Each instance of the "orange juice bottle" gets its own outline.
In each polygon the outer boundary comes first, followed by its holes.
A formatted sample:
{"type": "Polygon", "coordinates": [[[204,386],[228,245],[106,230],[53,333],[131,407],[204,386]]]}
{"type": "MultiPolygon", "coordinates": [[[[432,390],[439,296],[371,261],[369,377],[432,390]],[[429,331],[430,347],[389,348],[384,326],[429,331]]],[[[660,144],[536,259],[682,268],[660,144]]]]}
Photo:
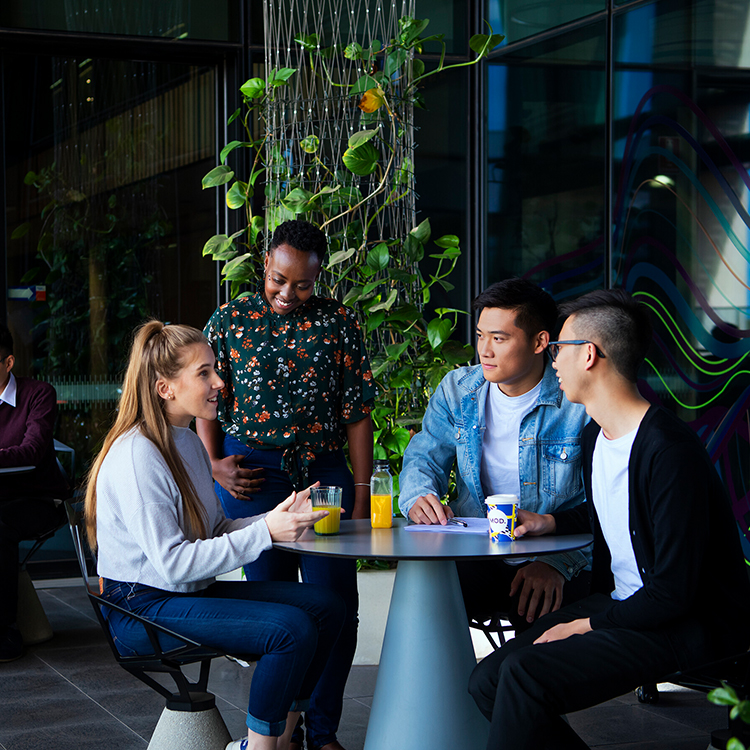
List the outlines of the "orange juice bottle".
{"type": "Polygon", "coordinates": [[[390,473],[388,461],[376,460],[370,484],[371,490],[371,522],[372,528],[391,528],[393,515],[392,501],[393,489],[393,480],[390,473]]]}

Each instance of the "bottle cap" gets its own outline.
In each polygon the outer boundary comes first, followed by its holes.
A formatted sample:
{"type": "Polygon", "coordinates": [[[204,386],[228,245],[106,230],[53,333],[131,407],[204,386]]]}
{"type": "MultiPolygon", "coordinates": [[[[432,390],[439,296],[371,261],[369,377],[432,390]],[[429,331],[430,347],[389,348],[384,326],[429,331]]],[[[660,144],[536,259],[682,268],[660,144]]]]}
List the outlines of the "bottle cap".
{"type": "Polygon", "coordinates": [[[375,460],[374,463],[374,468],[377,469],[390,469],[390,464],[388,460],[375,460]]]}

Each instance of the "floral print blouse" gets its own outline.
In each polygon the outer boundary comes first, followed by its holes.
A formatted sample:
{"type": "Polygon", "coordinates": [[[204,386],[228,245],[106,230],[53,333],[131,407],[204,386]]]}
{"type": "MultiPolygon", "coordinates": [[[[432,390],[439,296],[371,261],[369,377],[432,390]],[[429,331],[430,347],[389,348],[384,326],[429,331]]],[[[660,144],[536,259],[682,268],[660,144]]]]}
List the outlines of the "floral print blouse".
{"type": "Polygon", "coordinates": [[[282,468],[289,472],[295,485],[298,477],[304,482],[307,468],[317,454],[338,450],[346,443],[346,424],[360,421],[371,412],[375,392],[373,379],[359,327],[353,312],[334,299],[313,296],[302,305],[283,316],[274,312],[261,293],[236,299],[218,308],[210,318],[204,330],[217,358],[217,371],[226,384],[218,399],[218,418],[223,430],[251,447],[262,449],[282,449],[282,468]]]}

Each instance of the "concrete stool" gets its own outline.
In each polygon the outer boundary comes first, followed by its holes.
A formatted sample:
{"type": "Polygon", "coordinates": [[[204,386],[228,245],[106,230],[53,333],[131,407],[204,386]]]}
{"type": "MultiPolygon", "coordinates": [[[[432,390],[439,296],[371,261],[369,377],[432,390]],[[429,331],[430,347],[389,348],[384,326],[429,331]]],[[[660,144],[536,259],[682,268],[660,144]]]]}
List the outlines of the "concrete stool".
{"type": "Polygon", "coordinates": [[[23,568],[19,574],[17,624],[18,628],[23,638],[24,645],[35,645],[50,640],[53,635],[53,630],[45,613],[35,588],[27,571],[23,568]]]}
{"type": "Polygon", "coordinates": [[[191,693],[191,703],[181,702],[179,694],[175,694],[172,700],[168,700],[154,731],[148,746],[148,750],[225,750],[226,746],[232,739],[219,711],[215,705],[215,696],[210,693],[191,693]]]}

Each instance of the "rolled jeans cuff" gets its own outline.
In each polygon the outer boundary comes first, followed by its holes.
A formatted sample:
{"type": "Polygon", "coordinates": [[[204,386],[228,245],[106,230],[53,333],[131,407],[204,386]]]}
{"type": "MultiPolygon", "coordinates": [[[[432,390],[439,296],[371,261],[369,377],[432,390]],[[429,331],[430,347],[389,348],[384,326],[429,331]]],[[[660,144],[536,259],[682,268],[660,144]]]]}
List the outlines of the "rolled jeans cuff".
{"type": "MultiPolygon", "coordinates": [[[[269,722],[261,720],[248,713],[246,720],[246,724],[249,729],[261,735],[266,736],[278,737],[282,735],[286,727],[286,716],[283,721],[275,722],[269,722]]],[[[309,709],[310,702],[310,698],[298,699],[293,702],[289,710],[291,712],[303,712],[309,709]]]]}
{"type": "Polygon", "coordinates": [[[305,699],[298,699],[293,702],[290,711],[298,711],[303,712],[308,710],[310,706],[311,701],[310,697],[305,699]]]}
{"type": "Polygon", "coordinates": [[[246,724],[249,729],[256,733],[264,736],[279,737],[284,733],[286,726],[286,716],[283,721],[273,722],[268,722],[257,718],[248,713],[246,720],[246,724]]]}

